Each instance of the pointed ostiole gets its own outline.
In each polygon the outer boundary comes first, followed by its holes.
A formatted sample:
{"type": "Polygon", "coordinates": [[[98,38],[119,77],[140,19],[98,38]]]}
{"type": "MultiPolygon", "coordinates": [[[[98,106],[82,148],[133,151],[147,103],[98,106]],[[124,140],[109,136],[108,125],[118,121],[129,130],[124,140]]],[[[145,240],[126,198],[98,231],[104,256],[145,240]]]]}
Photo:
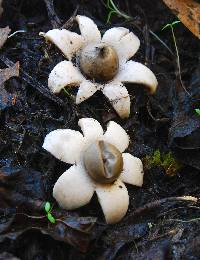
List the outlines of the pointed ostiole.
{"type": "Polygon", "coordinates": [[[115,50],[111,47],[102,43],[98,44],[91,44],[87,46],[81,51],[79,59],[81,71],[90,79],[94,79],[96,81],[103,82],[108,81],[114,78],[118,71],[119,65],[119,61],[118,56],[115,50]]]}

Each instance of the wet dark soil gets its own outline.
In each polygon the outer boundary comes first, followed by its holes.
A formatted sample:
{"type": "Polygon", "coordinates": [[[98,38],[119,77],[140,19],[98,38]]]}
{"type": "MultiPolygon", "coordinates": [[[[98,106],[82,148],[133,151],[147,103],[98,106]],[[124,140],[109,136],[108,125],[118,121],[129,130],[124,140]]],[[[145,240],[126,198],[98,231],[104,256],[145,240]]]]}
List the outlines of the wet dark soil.
{"type": "Polygon", "coordinates": [[[12,31],[22,30],[26,31],[9,38],[0,53],[0,68],[4,68],[20,61],[20,76],[7,81],[5,88],[13,97],[15,101],[6,105],[0,104],[0,259],[32,259],[36,260],[51,259],[194,259],[200,259],[200,208],[198,199],[200,195],[200,116],[195,112],[195,108],[200,108],[200,45],[198,39],[182,24],[176,25],[175,32],[180,57],[182,81],[187,91],[182,87],[177,70],[175,49],[170,30],[161,30],[163,26],[177,19],[161,0],[143,1],[115,1],[119,8],[134,18],[131,22],[114,15],[110,23],[106,23],[108,12],[103,1],[55,0],[53,10],[52,1],[44,0],[5,0],[4,5],[4,13],[0,23],[0,28],[9,25],[12,31]],[[77,121],[83,117],[94,117],[105,127],[110,118],[122,125],[131,137],[131,142],[128,152],[142,159],[145,167],[144,184],[142,188],[128,186],[130,197],[130,205],[127,215],[119,224],[111,226],[106,225],[95,195],[90,204],[83,208],[72,212],[61,210],[52,197],[52,188],[55,182],[68,166],[58,160],[41,148],[45,135],[54,129],[63,128],[71,128],[77,130],[77,121]],[[78,32],[78,28],[71,18],[75,13],[87,15],[95,21],[102,32],[113,26],[124,26],[133,31],[141,39],[141,46],[134,59],[149,66],[156,74],[159,84],[156,94],[152,97],[135,83],[127,86],[132,102],[130,118],[126,120],[120,120],[102,94],[98,92],[90,99],[78,106],[73,103],[73,96],[76,90],[70,90],[70,96],[63,92],[56,96],[50,93],[47,86],[47,78],[53,67],[64,58],[58,49],[45,43],[38,33],[49,29],[63,27],[78,32]],[[182,166],[178,170],[168,171],[161,165],[147,163],[157,149],[161,155],[171,152],[171,156],[182,166]],[[63,221],[52,225],[44,215],[44,201],[50,201],[54,205],[52,214],[63,221]],[[188,197],[184,200],[182,196],[194,196],[197,200],[188,197]]]}

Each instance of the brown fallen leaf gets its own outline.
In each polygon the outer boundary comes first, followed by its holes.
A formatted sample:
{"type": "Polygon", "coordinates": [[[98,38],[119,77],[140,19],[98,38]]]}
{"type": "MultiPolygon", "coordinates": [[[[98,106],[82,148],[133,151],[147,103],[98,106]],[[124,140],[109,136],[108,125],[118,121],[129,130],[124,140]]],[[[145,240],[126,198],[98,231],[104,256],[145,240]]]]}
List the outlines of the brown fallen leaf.
{"type": "Polygon", "coordinates": [[[18,77],[19,75],[19,62],[16,62],[14,65],[14,66],[9,67],[5,69],[0,69],[0,86],[6,81],[12,77],[18,77]]]}
{"type": "Polygon", "coordinates": [[[8,26],[4,28],[0,28],[0,50],[2,48],[6,41],[10,32],[11,31],[9,27],[8,26]]]}
{"type": "Polygon", "coordinates": [[[163,1],[172,11],[188,29],[196,36],[200,39],[200,4],[195,1],[191,0],[163,0],[163,1]]]}
{"type": "Polygon", "coordinates": [[[5,82],[12,77],[18,77],[19,75],[19,62],[17,62],[17,63],[10,67],[5,69],[0,69],[0,110],[5,109],[7,107],[12,105],[13,103],[13,95],[12,95],[5,90],[4,85],[5,82]]]}

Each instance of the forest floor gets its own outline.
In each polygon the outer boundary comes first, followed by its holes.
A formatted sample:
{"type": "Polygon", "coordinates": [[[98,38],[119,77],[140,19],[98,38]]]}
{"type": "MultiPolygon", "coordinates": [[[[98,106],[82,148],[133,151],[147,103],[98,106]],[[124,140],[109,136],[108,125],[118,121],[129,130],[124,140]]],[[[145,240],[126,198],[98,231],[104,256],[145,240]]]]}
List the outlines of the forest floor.
{"type": "Polygon", "coordinates": [[[3,6],[4,12],[0,22],[0,27],[10,26],[11,32],[19,30],[26,31],[14,35],[7,40],[0,53],[0,69],[6,68],[19,61],[20,67],[19,77],[9,79],[4,85],[4,92],[0,87],[0,255],[0,259],[23,259],[27,260],[60,259],[135,259],[200,259],[200,207],[198,199],[200,195],[200,117],[194,110],[200,106],[200,41],[181,23],[177,23],[174,29],[180,58],[182,84],[177,68],[175,47],[170,29],[162,30],[165,25],[178,19],[161,1],[155,0],[115,1],[120,10],[134,18],[129,20],[114,14],[109,23],[106,23],[109,11],[104,1],[56,0],[54,10],[49,1],[33,0],[6,0],[3,6]],[[144,184],[142,188],[128,186],[130,204],[126,217],[117,225],[106,225],[101,209],[95,195],[87,206],[75,211],[61,210],[52,197],[52,188],[58,178],[68,167],[41,148],[46,134],[55,129],[66,128],[78,130],[77,123],[81,117],[94,117],[105,127],[109,120],[117,121],[129,134],[131,141],[128,152],[142,159],[144,166],[144,184]],[[45,43],[39,32],[45,32],[54,27],[60,28],[64,24],[67,29],[78,32],[77,26],[70,17],[77,13],[88,16],[95,21],[102,33],[114,26],[127,27],[139,37],[141,45],[133,59],[150,67],[157,77],[159,84],[156,94],[151,96],[136,84],[127,84],[132,101],[130,117],[126,120],[120,119],[104,96],[98,92],[89,99],[77,106],[73,101],[74,90],[67,95],[64,91],[56,96],[51,94],[47,86],[48,75],[55,65],[64,58],[58,49],[45,43]],[[44,205],[47,200],[54,204],[52,214],[57,218],[62,219],[64,223],[51,224],[45,215],[44,205]]]}

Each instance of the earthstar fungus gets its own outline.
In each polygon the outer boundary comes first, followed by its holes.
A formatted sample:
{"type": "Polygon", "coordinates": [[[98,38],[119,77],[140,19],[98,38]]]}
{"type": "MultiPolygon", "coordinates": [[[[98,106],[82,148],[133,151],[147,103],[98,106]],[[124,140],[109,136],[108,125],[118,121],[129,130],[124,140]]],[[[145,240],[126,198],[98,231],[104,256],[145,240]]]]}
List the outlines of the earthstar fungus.
{"type": "Polygon", "coordinates": [[[129,203],[129,197],[127,189],[123,182],[141,187],[143,183],[143,166],[141,160],[128,153],[123,153],[129,144],[129,137],[123,128],[118,124],[111,120],[107,127],[107,131],[104,133],[103,129],[98,121],[92,118],[81,118],[78,123],[81,128],[83,135],[80,132],[69,129],[60,129],[50,132],[45,138],[43,148],[62,161],[73,165],[59,177],[53,189],[53,196],[61,207],[70,210],[76,209],[89,203],[95,191],[101,206],[107,223],[112,224],[118,222],[123,218],[127,211],[129,203]]]}
{"type": "Polygon", "coordinates": [[[151,70],[142,64],[131,60],[128,61],[137,51],[140,45],[138,37],[124,27],[115,27],[110,29],[105,32],[102,38],[99,30],[94,22],[88,17],[79,15],[75,17],[80,29],[81,35],[64,29],[55,29],[51,30],[46,33],[40,33],[46,40],[55,44],[62,52],[68,60],[58,63],[50,73],[48,81],[48,86],[53,93],[59,93],[64,87],[75,86],[79,86],[76,98],[76,104],[80,103],[92,96],[97,90],[101,90],[109,100],[113,107],[121,118],[125,118],[129,116],[130,112],[130,98],[127,90],[123,83],[135,83],[142,84],[148,87],[151,93],[155,93],[158,84],[155,76],[151,70]]]}

